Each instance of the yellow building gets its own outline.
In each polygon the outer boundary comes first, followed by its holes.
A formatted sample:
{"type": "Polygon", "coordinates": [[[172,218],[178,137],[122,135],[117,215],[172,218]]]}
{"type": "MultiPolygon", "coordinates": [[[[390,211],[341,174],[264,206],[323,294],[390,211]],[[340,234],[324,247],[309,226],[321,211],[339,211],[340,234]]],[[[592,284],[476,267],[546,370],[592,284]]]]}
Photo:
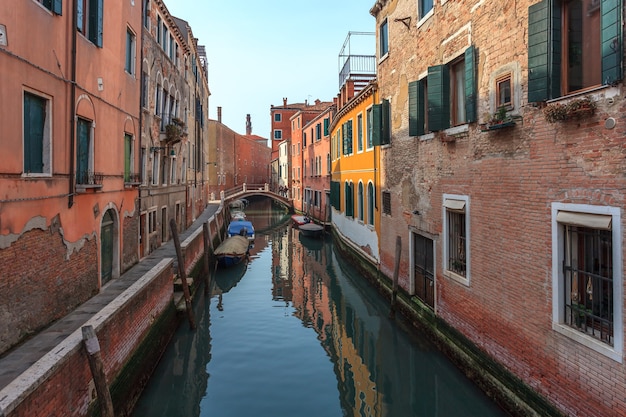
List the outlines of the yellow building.
{"type": "Polygon", "coordinates": [[[332,133],[331,144],[332,177],[331,186],[332,223],[334,228],[343,239],[352,245],[375,264],[379,264],[380,216],[379,192],[380,188],[379,162],[380,147],[385,141],[383,132],[388,132],[388,123],[383,123],[383,114],[388,113],[388,102],[380,104],[376,81],[372,80],[354,96],[355,83],[350,79],[344,86],[340,95],[339,111],[330,128],[332,133]]]}

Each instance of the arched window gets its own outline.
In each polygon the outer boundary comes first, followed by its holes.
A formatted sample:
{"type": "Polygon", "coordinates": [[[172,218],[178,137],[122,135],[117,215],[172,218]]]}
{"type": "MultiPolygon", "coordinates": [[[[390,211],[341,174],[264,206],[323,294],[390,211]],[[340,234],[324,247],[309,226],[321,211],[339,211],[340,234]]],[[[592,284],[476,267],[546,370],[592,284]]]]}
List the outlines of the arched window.
{"type": "Polygon", "coordinates": [[[358,190],[358,199],[357,203],[358,211],[358,219],[361,221],[365,220],[364,219],[364,190],[363,183],[359,181],[358,190]]]}
{"type": "Polygon", "coordinates": [[[373,184],[370,182],[368,185],[367,198],[367,202],[368,212],[367,221],[369,225],[374,225],[375,192],[373,184]]]}
{"type": "Polygon", "coordinates": [[[345,215],[348,217],[353,217],[354,213],[354,203],[353,188],[353,184],[349,182],[345,182],[345,215]]]}

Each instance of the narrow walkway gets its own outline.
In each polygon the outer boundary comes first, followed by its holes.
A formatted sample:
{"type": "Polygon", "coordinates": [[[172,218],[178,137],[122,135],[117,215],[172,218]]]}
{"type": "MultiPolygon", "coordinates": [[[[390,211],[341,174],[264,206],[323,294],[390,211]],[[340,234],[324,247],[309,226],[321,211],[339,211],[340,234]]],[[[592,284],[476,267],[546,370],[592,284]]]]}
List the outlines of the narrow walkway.
{"type": "MultiPolygon", "coordinates": [[[[176,258],[176,253],[172,239],[131,268],[118,279],[114,279],[103,287],[99,293],[80,306],[75,310],[49,327],[37,334],[21,345],[12,350],[0,359],[0,391],[80,327],[155,266],[164,258],[176,258]]],[[[200,217],[186,230],[180,234],[180,241],[182,242],[218,211],[219,204],[209,204],[200,217]]]]}

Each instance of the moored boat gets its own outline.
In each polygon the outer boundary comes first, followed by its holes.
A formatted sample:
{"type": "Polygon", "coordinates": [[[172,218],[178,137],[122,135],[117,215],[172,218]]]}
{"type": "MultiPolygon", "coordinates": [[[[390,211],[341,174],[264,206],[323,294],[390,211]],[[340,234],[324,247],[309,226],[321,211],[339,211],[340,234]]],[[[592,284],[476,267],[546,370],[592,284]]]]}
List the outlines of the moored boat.
{"type": "Polygon", "coordinates": [[[251,222],[246,220],[240,219],[233,219],[229,225],[227,233],[229,237],[237,235],[242,235],[246,236],[250,240],[254,240],[255,236],[255,232],[254,227],[251,222]]]}
{"type": "Polygon", "coordinates": [[[321,235],[324,229],[325,228],[321,225],[312,222],[308,222],[310,223],[303,224],[299,226],[300,232],[303,236],[312,237],[316,237],[321,235]]]}
{"type": "Polygon", "coordinates": [[[304,215],[292,215],[291,217],[295,225],[296,225],[299,227],[302,225],[310,223],[310,221],[311,221],[309,217],[304,215]]]}
{"type": "Polygon", "coordinates": [[[250,242],[246,237],[238,235],[226,238],[215,250],[214,254],[217,259],[219,265],[224,266],[232,266],[239,263],[247,256],[249,249],[250,242]]]}

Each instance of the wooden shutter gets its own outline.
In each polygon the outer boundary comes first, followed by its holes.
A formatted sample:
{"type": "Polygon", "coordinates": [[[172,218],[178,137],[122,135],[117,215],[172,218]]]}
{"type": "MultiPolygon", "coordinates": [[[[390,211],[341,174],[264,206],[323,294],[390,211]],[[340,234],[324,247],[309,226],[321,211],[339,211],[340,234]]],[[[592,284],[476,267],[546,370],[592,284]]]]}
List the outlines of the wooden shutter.
{"type": "Polygon", "coordinates": [[[89,36],[88,36],[90,40],[99,47],[103,47],[103,0],[90,0],[89,9],[89,25],[88,23],[89,36]]]}
{"type": "Polygon", "coordinates": [[[613,84],[622,79],[622,36],[621,32],[622,0],[605,1],[601,1],[601,39],[602,61],[602,84],[613,84]]]}
{"type": "Polygon", "coordinates": [[[476,74],[475,51],[475,47],[472,45],[466,49],[464,58],[465,62],[465,102],[466,122],[471,123],[476,121],[476,74]]]}
{"type": "Polygon", "coordinates": [[[351,119],[346,123],[347,129],[347,140],[348,154],[352,154],[353,152],[353,143],[352,124],[352,119],[351,119]]]}
{"type": "Polygon", "coordinates": [[[390,144],[391,134],[391,129],[390,122],[391,118],[390,111],[390,102],[384,98],[381,103],[381,145],[390,144]]]}
{"type": "Polygon", "coordinates": [[[324,121],[324,136],[328,136],[329,134],[329,118],[325,118],[324,121]]]}
{"type": "Polygon", "coordinates": [[[53,0],[52,3],[52,10],[55,14],[60,15],[62,15],[62,0],[53,0]]]}
{"type": "Polygon", "coordinates": [[[43,144],[45,117],[45,100],[30,94],[24,93],[24,173],[43,173],[43,144]]]}
{"type": "Polygon", "coordinates": [[[449,70],[446,65],[439,65],[428,68],[428,90],[427,94],[428,100],[428,116],[429,130],[434,131],[438,131],[446,129],[450,126],[450,89],[449,70]]]}
{"type": "Polygon", "coordinates": [[[381,146],[381,138],[382,110],[382,106],[379,104],[374,104],[372,107],[372,138],[373,146],[381,146]]]}
{"type": "Polygon", "coordinates": [[[544,0],[529,7],[528,52],[528,66],[529,70],[528,81],[528,102],[537,102],[560,96],[561,68],[561,16],[560,5],[557,1],[544,0]]]}
{"type": "Polygon", "coordinates": [[[408,87],[409,91],[409,136],[419,136],[425,134],[424,123],[424,88],[422,80],[410,82],[408,87]]]}

